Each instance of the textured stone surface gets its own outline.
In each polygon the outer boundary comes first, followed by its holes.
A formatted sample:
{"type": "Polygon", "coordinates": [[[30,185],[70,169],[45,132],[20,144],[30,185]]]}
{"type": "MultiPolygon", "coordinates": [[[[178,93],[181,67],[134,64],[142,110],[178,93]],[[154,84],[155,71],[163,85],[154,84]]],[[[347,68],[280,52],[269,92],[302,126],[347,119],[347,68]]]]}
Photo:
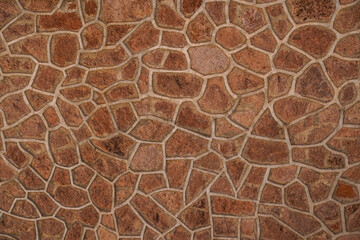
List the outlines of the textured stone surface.
{"type": "Polygon", "coordinates": [[[359,239],[360,221],[359,191],[360,175],[360,88],[359,84],[360,54],[360,3],[355,0],[210,0],[0,0],[0,239],[30,240],[34,239],[137,240],[165,239],[198,240],[202,239],[281,240],[354,240],[359,239]]]}

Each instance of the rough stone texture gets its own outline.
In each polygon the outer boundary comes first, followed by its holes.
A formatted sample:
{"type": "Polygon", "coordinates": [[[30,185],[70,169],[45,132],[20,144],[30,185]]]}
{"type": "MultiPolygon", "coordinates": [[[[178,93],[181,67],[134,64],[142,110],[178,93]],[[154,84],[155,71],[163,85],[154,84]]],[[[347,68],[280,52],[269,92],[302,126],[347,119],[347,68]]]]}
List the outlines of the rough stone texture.
{"type": "Polygon", "coordinates": [[[278,240],[359,240],[360,216],[360,98],[359,72],[360,66],[360,2],[353,0],[138,0],[0,0],[0,240],[20,239],[153,240],[157,239],[206,240],[211,239],[278,240]]]}

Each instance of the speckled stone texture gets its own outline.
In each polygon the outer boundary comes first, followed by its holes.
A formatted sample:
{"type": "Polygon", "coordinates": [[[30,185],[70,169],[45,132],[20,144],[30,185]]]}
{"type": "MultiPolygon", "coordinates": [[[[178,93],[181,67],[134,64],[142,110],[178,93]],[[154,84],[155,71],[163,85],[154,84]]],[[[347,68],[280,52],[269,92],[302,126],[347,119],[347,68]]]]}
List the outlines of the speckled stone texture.
{"type": "Polygon", "coordinates": [[[252,240],[360,240],[360,0],[0,0],[0,240],[7,240],[126,240],[227,240],[231,239],[252,240]]]}

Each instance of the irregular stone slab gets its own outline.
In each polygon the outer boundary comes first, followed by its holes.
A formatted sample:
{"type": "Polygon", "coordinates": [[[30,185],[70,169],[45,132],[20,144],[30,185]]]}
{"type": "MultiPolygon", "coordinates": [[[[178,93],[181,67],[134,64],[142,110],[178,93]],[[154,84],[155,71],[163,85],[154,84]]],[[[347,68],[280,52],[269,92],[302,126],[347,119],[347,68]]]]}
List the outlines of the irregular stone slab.
{"type": "Polygon", "coordinates": [[[150,16],[153,10],[152,5],[152,0],[129,0],[131,1],[123,0],[118,0],[114,1],[110,0],[101,0],[101,6],[100,19],[106,23],[113,22],[129,22],[140,21],[145,18],[150,16]]]}
{"type": "Polygon", "coordinates": [[[208,140],[204,139],[192,134],[179,130],[178,130],[167,140],[165,150],[167,158],[168,157],[184,157],[197,156],[207,151],[208,147],[208,140]]]}
{"type": "Polygon", "coordinates": [[[262,74],[268,73],[271,69],[269,56],[268,55],[264,53],[249,47],[247,47],[233,54],[232,55],[232,56],[236,63],[255,72],[262,74]]]}
{"type": "Polygon", "coordinates": [[[299,72],[310,60],[309,58],[295,50],[283,44],[282,44],[278,50],[273,60],[276,67],[277,68],[294,72],[299,72]]]}
{"type": "Polygon", "coordinates": [[[342,9],[341,9],[336,16],[333,25],[334,29],[341,33],[344,33],[352,31],[357,30],[360,28],[360,19],[358,18],[360,11],[360,3],[357,3],[353,5],[342,9]]]}

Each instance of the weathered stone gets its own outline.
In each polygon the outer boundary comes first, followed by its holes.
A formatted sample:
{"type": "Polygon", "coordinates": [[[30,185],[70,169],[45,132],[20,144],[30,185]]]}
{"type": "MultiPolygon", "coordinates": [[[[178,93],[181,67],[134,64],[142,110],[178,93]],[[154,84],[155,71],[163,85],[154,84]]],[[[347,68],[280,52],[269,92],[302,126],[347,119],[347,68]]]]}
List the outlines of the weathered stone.
{"type": "Polygon", "coordinates": [[[359,200],[359,194],[356,186],[340,180],[338,182],[333,195],[333,198],[339,202],[345,204],[343,203],[348,203],[353,202],[359,200]]]}
{"type": "Polygon", "coordinates": [[[291,143],[296,145],[301,144],[313,144],[318,143],[322,141],[328,137],[335,129],[337,127],[340,115],[340,110],[338,105],[334,104],[329,107],[294,124],[289,127],[288,131],[291,143]]]}
{"type": "Polygon", "coordinates": [[[237,200],[230,198],[226,197],[214,196],[212,197],[211,198],[211,204],[212,212],[216,214],[228,215],[241,217],[246,216],[250,216],[254,215],[255,211],[255,205],[254,203],[249,201],[237,200]]]}
{"type": "Polygon", "coordinates": [[[268,29],[265,30],[257,34],[250,38],[250,41],[252,45],[259,48],[269,52],[274,52],[277,44],[277,42],[271,31],[268,29]]]}
{"type": "Polygon", "coordinates": [[[55,212],[58,207],[56,204],[46,193],[42,192],[29,192],[28,197],[36,206],[42,215],[43,216],[50,216],[55,212]]]}
{"type": "Polygon", "coordinates": [[[100,50],[96,52],[84,52],[80,53],[80,58],[79,63],[84,66],[87,67],[91,68],[96,67],[110,67],[121,64],[122,63],[128,58],[128,55],[124,48],[120,45],[114,48],[108,48],[100,50]]]}
{"type": "Polygon", "coordinates": [[[341,33],[346,33],[351,31],[358,30],[360,27],[360,20],[358,16],[359,16],[360,10],[360,3],[357,3],[353,5],[342,9],[338,12],[335,18],[333,25],[334,29],[341,33]]]}
{"type": "Polygon", "coordinates": [[[101,211],[109,212],[112,208],[113,198],[113,188],[111,184],[102,178],[98,176],[99,177],[96,177],[92,183],[89,188],[89,194],[92,201],[95,206],[101,211]]]}
{"type": "Polygon", "coordinates": [[[226,158],[230,158],[237,155],[239,152],[243,144],[245,136],[244,135],[239,137],[238,137],[235,139],[227,140],[223,140],[213,139],[211,144],[211,148],[213,149],[224,157],[226,158]]]}
{"type": "Polygon", "coordinates": [[[184,205],[183,200],[183,196],[182,192],[175,191],[171,190],[165,190],[160,192],[159,192],[152,194],[152,195],[156,201],[157,201],[166,208],[169,212],[173,214],[177,214],[183,207],[184,205]]]}
{"type": "Polygon", "coordinates": [[[171,120],[173,117],[175,113],[176,106],[178,106],[174,102],[167,100],[159,98],[151,97],[146,97],[139,101],[133,103],[135,109],[138,115],[143,116],[153,116],[161,118],[165,120],[171,120]]]}
{"type": "Polygon", "coordinates": [[[228,83],[232,91],[233,92],[237,94],[243,94],[255,91],[263,87],[264,87],[264,79],[251,73],[241,69],[234,67],[228,75],[227,77],[228,83]]]}
{"type": "Polygon", "coordinates": [[[43,180],[34,173],[31,169],[32,168],[27,168],[21,172],[18,177],[19,180],[27,190],[42,190],[45,188],[45,184],[43,180]]]}
{"type": "Polygon", "coordinates": [[[360,181],[360,174],[359,176],[360,170],[360,166],[358,165],[351,167],[344,172],[341,176],[344,178],[348,179],[354,182],[359,183],[360,181]]]}
{"type": "Polygon", "coordinates": [[[207,196],[204,194],[196,201],[188,207],[182,211],[178,217],[186,226],[193,230],[200,228],[205,227],[210,225],[209,204],[208,203],[207,196]]]}
{"type": "Polygon", "coordinates": [[[218,73],[223,73],[229,68],[230,64],[229,58],[225,54],[221,49],[214,45],[206,45],[202,46],[193,47],[189,48],[188,51],[190,58],[190,68],[204,75],[208,75],[218,73]]]}
{"type": "Polygon", "coordinates": [[[359,221],[360,217],[360,204],[353,204],[355,205],[350,205],[345,207],[344,211],[345,211],[346,226],[346,230],[349,231],[354,232],[359,231],[360,227],[359,221]]]}
{"type": "Polygon", "coordinates": [[[359,162],[360,160],[360,149],[357,147],[359,143],[360,130],[354,128],[342,127],[327,143],[327,145],[332,148],[338,151],[344,152],[348,157],[349,159],[349,163],[359,162]]]}
{"type": "Polygon", "coordinates": [[[239,222],[238,220],[233,218],[217,217],[213,217],[214,231],[214,236],[219,237],[236,237],[238,236],[239,226],[239,222]]]}
{"type": "Polygon", "coordinates": [[[242,133],[242,130],[232,124],[231,124],[229,120],[225,118],[219,118],[215,119],[215,136],[219,137],[230,138],[231,138],[242,133]]]}
{"type": "Polygon", "coordinates": [[[166,172],[170,187],[183,189],[189,170],[190,166],[190,161],[184,160],[167,160],[166,163],[166,172]]]}
{"type": "Polygon", "coordinates": [[[351,61],[343,60],[339,58],[331,56],[324,61],[325,66],[330,78],[337,87],[339,87],[348,80],[357,79],[360,77],[360,66],[359,68],[360,62],[358,61],[351,61]]]}
{"type": "Polygon", "coordinates": [[[11,57],[7,54],[0,57],[0,67],[3,73],[17,73],[32,74],[34,70],[36,65],[34,61],[27,57],[11,57]]]}
{"type": "Polygon", "coordinates": [[[177,48],[181,48],[186,46],[187,45],[187,41],[184,35],[184,34],[176,32],[164,31],[162,37],[162,39],[161,44],[165,46],[177,48]]]}
{"type": "Polygon", "coordinates": [[[225,5],[227,5],[223,2],[219,1],[214,1],[216,2],[208,2],[206,3],[205,8],[212,19],[216,25],[224,24],[226,22],[225,5]]]}
{"type": "Polygon", "coordinates": [[[47,219],[42,219],[37,221],[37,224],[39,232],[39,238],[42,239],[60,239],[64,237],[65,230],[65,226],[64,225],[61,221],[51,218],[47,219]]]}
{"type": "Polygon", "coordinates": [[[170,240],[170,239],[177,240],[190,240],[191,238],[191,233],[186,229],[183,226],[179,225],[179,226],[175,228],[167,234],[165,235],[165,239],[170,240]]]}
{"type": "Polygon", "coordinates": [[[338,96],[339,102],[343,105],[347,105],[351,103],[356,99],[357,95],[357,91],[356,87],[354,83],[348,83],[340,90],[338,96]]]}
{"type": "Polygon", "coordinates": [[[314,63],[307,68],[296,80],[295,91],[301,95],[305,97],[312,98],[324,102],[328,102],[333,99],[334,95],[334,90],[329,81],[325,75],[319,63],[314,63]]]}
{"type": "Polygon", "coordinates": [[[95,19],[96,15],[98,11],[98,8],[100,8],[100,0],[85,0],[80,2],[81,4],[81,8],[85,22],[88,22],[95,19]]]}
{"type": "Polygon", "coordinates": [[[194,167],[205,170],[217,173],[221,171],[223,166],[222,161],[222,160],[219,156],[214,153],[210,153],[194,161],[194,167]]]}
{"type": "Polygon", "coordinates": [[[51,62],[60,67],[65,67],[74,64],[76,60],[79,47],[78,38],[75,34],[57,34],[52,37],[50,45],[51,55],[51,62]]]}
{"type": "Polygon", "coordinates": [[[266,20],[265,15],[263,9],[253,6],[238,3],[234,1],[231,1],[229,7],[229,14],[230,22],[239,26],[245,30],[246,32],[250,33],[254,32],[259,29],[266,24],[266,20]]]}
{"type": "Polygon", "coordinates": [[[183,70],[187,69],[187,61],[184,53],[178,51],[163,49],[159,48],[161,49],[156,49],[145,54],[142,58],[142,60],[148,67],[153,68],[159,69],[174,70],[183,70]]]}
{"type": "Polygon", "coordinates": [[[9,42],[18,38],[31,34],[35,32],[35,15],[27,13],[26,13],[12,23],[6,28],[4,29],[3,34],[7,42],[8,41],[9,42]]]}
{"type": "Polygon", "coordinates": [[[110,0],[103,0],[102,3],[100,18],[103,21],[107,23],[112,22],[128,22],[139,21],[145,18],[150,16],[152,12],[152,0],[143,0],[139,1],[135,0],[128,1],[122,0],[116,0],[115,2],[110,0]]]}
{"type": "Polygon", "coordinates": [[[210,192],[214,193],[218,193],[227,195],[233,197],[235,194],[232,186],[229,179],[228,178],[225,173],[222,173],[220,176],[214,183],[211,187],[210,190],[210,192]]]}
{"type": "Polygon", "coordinates": [[[1,1],[0,6],[0,23],[1,21],[0,26],[1,29],[5,26],[18,15],[21,13],[21,10],[18,6],[16,2],[8,0],[3,0],[5,1],[1,1]]]}
{"type": "Polygon", "coordinates": [[[252,134],[259,135],[257,136],[262,136],[277,139],[285,139],[285,137],[284,130],[274,118],[271,113],[269,109],[266,109],[260,117],[254,126],[252,134]]]}
{"type": "Polygon", "coordinates": [[[227,173],[228,173],[231,179],[233,184],[234,184],[235,188],[237,188],[239,187],[242,180],[245,176],[246,171],[249,166],[245,161],[239,158],[235,158],[237,159],[230,160],[226,162],[227,173]]]}
{"type": "Polygon", "coordinates": [[[102,108],[101,108],[94,112],[91,116],[87,121],[91,129],[96,136],[101,137],[105,137],[109,135],[114,132],[115,132],[115,129],[113,121],[111,120],[111,116],[107,108],[106,107],[102,108]]]}
{"type": "Polygon", "coordinates": [[[95,24],[89,25],[81,31],[81,38],[83,43],[84,49],[97,49],[101,47],[103,40],[104,34],[104,30],[103,28],[100,24],[96,23],[95,24]]]}
{"type": "Polygon", "coordinates": [[[156,2],[156,6],[155,21],[156,22],[158,26],[165,28],[178,29],[183,29],[185,22],[185,20],[177,13],[176,6],[176,2],[168,1],[157,0],[156,2]]]}
{"type": "Polygon", "coordinates": [[[133,171],[154,171],[161,170],[163,166],[163,158],[162,149],[161,145],[157,144],[141,144],[135,154],[131,162],[130,167],[133,171]]]}
{"type": "Polygon", "coordinates": [[[285,204],[293,208],[303,211],[309,211],[309,205],[305,189],[299,182],[295,182],[289,186],[285,188],[285,204]]]}
{"type": "Polygon", "coordinates": [[[65,71],[66,73],[66,77],[63,82],[62,86],[66,86],[73,85],[80,83],[84,78],[85,74],[85,70],[81,68],[77,67],[71,67],[65,71]]]}
{"type": "Polygon", "coordinates": [[[21,94],[17,94],[11,95],[7,97],[0,102],[0,107],[3,112],[5,116],[5,119],[8,124],[12,124],[16,122],[22,118],[30,113],[30,110],[26,103],[25,103],[23,95],[20,93],[21,94]]]}
{"type": "Polygon", "coordinates": [[[30,55],[40,62],[47,62],[48,60],[47,51],[47,47],[49,38],[50,37],[46,35],[42,35],[38,34],[40,35],[36,35],[28,37],[13,44],[9,46],[11,53],[15,54],[19,54],[30,55]]]}
{"type": "Polygon", "coordinates": [[[26,76],[1,76],[3,77],[0,81],[0,97],[2,97],[6,94],[22,89],[30,82],[30,77],[26,76]]]}
{"type": "Polygon", "coordinates": [[[57,126],[60,122],[60,119],[54,107],[48,107],[43,113],[43,115],[47,123],[50,128],[57,126]]]}
{"type": "Polygon", "coordinates": [[[185,98],[183,97],[192,98],[198,96],[201,90],[203,79],[193,74],[187,73],[173,73],[155,72],[153,75],[153,88],[155,93],[169,97],[176,98],[185,98]]]}
{"type": "Polygon", "coordinates": [[[107,27],[106,45],[114,45],[129,33],[136,25],[130,24],[127,24],[123,25],[111,25],[107,27]]]}
{"type": "Polygon", "coordinates": [[[144,225],[140,218],[137,216],[129,206],[130,205],[125,205],[115,210],[115,217],[117,221],[118,231],[119,234],[122,235],[138,236],[140,235],[144,225]]]}
{"type": "Polygon", "coordinates": [[[135,186],[137,182],[138,176],[137,174],[134,174],[130,172],[125,174],[118,178],[114,185],[115,190],[115,206],[116,206],[122,203],[128,199],[132,194],[135,190],[135,186]]]}
{"type": "Polygon", "coordinates": [[[269,239],[279,240],[284,239],[289,239],[298,240],[302,239],[295,233],[286,226],[282,224],[281,225],[278,221],[271,217],[259,216],[260,222],[260,238],[269,239]]]}
{"type": "Polygon", "coordinates": [[[293,77],[290,75],[284,73],[278,72],[280,73],[275,73],[267,77],[268,87],[267,91],[268,96],[268,100],[269,102],[273,100],[275,98],[283,96],[287,94],[290,90],[293,81],[293,77]]]}
{"type": "Polygon", "coordinates": [[[276,67],[277,68],[289,71],[295,72],[299,72],[310,60],[309,58],[295,50],[283,44],[282,44],[275,55],[273,60],[276,67]]]}
{"type": "Polygon", "coordinates": [[[290,21],[286,13],[282,4],[276,4],[266,7],[265,9],[269,17],[271,25],[272,25],[272,29],[277,36],[281,39],[284,39],[289,32],[293,27],[293,25],[290,21]]]}
{"type": "Polygon", "coordinates": [[[109,139],[105,140],[93,140],[91,141],[94,146],[99,149],[105,152],[113,155],[117,157],[128,159],[134,148],[136,144],[135,141],[125,135],[124,135],[120,133],[113,137],[109,139]]]}
{"type": "Polygon", "coordinates": [[[46,128],[46,127],[39,115],[35,114],[34,114],[17,125],[16,126],[9,129],[4,130],[5,139],[6,138],[14,138],[33,139],[38,139],[40,140],[45,138],[46,128]]]}
{"type": "Polygon", "coordinates": [[[357,58],[359,58],[360,56],[360,34],[352,34],[342,38],[338,41],[334,50],[334,51],[344,57],[357,58]]]}
{"type": "Polygon", "coordinates": [[[240,98],[240,100],[238,104],[233,111],[230,116],[230,119],[241,126],[247,128],[249,128],[256,117],[262,108],[265,100],[265,96],[263,92],[256,94],[247,96],[240,98]]]}
{"type": "MultiPolygon", "coordinates": [[[[0,232],[20,240],[24,240],[27,239],[31,240],[35,240],[37,235],[36,232],[36,227],[34,222],[29,220],[25,220],[21,218],[11,216],[4,213],[0,218],[0,232]]],[[[64,230],[64,226],[62,224],[62,230],[64,230]]]]}
{"type": "Polygon", "coordinates": [[[36,210],[36,207],[30,202],[26,200],[17,200],[14,205],[13,209],[12,209],[11,213],[15,215],[27,218],[38,218],[39,216],[36,210]]]}
{"type": "Polygon", "coordinates": [[[337,233],[342,231],[342,223],[340,207],[335,203],[331,201],[329,201],[315,206],[314,209],[314,214],[322,220],[325,224],[332,232],[337,233]]]}
{"type": "Polygon", "coordinates": [[[329,29],[321,26],[314,25],[312,26],[307,26],[301,27],[292,32],[290,36],[288,41],[289,43],[306,52],[312,56],[316,58],[320,58],[325,56],[328,52],[336,37],[335,33],[329,29]]]}
{"type": "Polygon", "coordinates": [[[240,64],[240,65],[258,73],[264,74],[270,71],[271,69],[269,56],[266,54],[252,48],[247,47],[233,54],[232,55],[232,56],[236,63],[240,64]]]}
{"type": "Polygon", "coordinates": [[[282,167],[273,168],[270,170],[269,179],[271,181],[280,184],[284,185],[294,179],[297,171],[297,167],[295,166],[286,166],[282,167]]]}
{"type": "Polygon", "coordinates": [[[66,102],[60,98],[58,98],[56,102],[57,105],[59,109],[61,115],[65,121],[67,125],[74,127],[77,127],[81,125],[83,121],[81,114],[78,108],[75,106],[71,104],[66,102]]]}
{"type": "Polygon", "coordinates": [[[25,192],[21,187],[21,186],[18,182],[12,181],[10,181],[5,183],[0,186],[0,209],[4,211],[8,212],[12,206],[15,199],[18,198],[24,198],[25,196],[25,192]]]}
{"type": "Polygon", "coordinates": [[[259,195],[260,189],[261,186],[266,172],[266,168],[256,167],[252,167],[237,195],[239,199],[244,199],[257,200],[259,195]]]}
{"type": "Polygon", "coordinates": [[[332,16],[335,11],[335,2],[332,0],[310,1],[291,0],[286,0],[286,4],[292,17],[296,23],[313,22],[329,22],[332,16]]]}
{"type": "Polygon", "coordinates": [[[270,203],[276,203],[281,204],[282,202],[282,189],[274,185],[270,184],[265,184],[264,188],[261,195],[260,200],[261,202],[270,203]]]}
{"type": "Polygon", "coordinates": [[[198,197],[210,183],[214,178],[215,176],[212,174],[196,170],[192,170],[191,175],[190,173],[189,183],[187,188],[185,192],[185,203],[187,204],[198,197]]]}
{"type": "MultiPolygon", "coordinates": [[[[232,50],[236,48],[240,47],[246,43],[246,37],[238,30],[234,27],[224,27],[220,29],[219,29],[216,34],[216,42],[226,49],[228,50],[232,50]]],[[[211,2],[209,3],[213,3],[215,2],[211,2]]]]}
{"type": "Polygon", "coordinates": [[[125,41],[125,43],[132,52],[134,54],[135,54],[150,48],[156,45],[159,41],[159,37],[160,31],[154,27],[152,23],[150,22],[143,22],[125,41]]]}
{"type": "Polygon", "coordinates": [[[84,165],[81,165],[73,169],[72,170],[72,176],[74,184],[83,188],[87,188],[87,187],[89,184],[94,175],[95,174],[93,170],[88,167],[84,165]]]}
{"type": "Polygon", "coordinates": [[[35,91],[29,90],[28,89],[25,93],[31,107],[36,111],[40,110],[41,109],[47,105],[47,104],[53,100],[53,96],[43,94],[35,91]]]}
{"type": "Polygon", "coordinates": [[[169,125],[156,120],[148,119],[147,120],[143,119],[145,120],[140,120],[130,133],[130,134],[138,139],[148,141],[153,141],[160,142],[170,133],[173,128],[173,127],[169,125]]]}
{"type": "Polygon", "coordinates": [[[203,0],[181,0],[181,5],[180,5],[182,13],[187,17],[191,17],[198,9],[202,4],[203,2],[203,0]]]}

